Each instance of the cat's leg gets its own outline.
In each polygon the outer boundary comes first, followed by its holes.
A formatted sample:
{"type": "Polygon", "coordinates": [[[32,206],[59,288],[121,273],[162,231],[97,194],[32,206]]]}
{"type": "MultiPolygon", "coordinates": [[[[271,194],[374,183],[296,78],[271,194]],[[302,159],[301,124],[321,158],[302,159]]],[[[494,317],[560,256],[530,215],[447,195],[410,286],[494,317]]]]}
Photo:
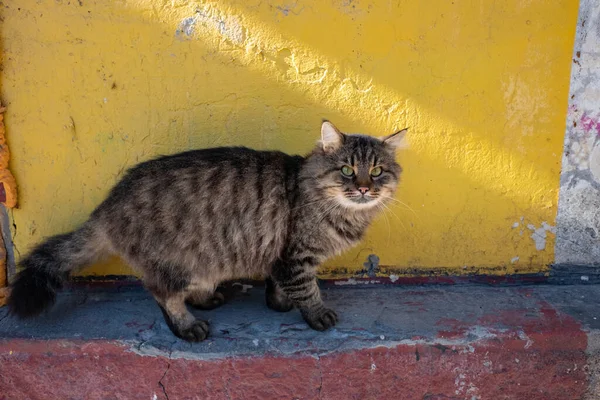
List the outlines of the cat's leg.
{"type": "MultiPolygon", "coordinates": [[[[198,287],[193,281],[189,270],[180,265],[166,261],[153,261],[149,258],[136,258],[130,257],[127,262],[135,266],[136,270],[143,271],[144,276],[143,280],[146,288],[152,293],[161,309],[166,322],[174,335],[188,341],[203,341],[209,333],[209,325],[207,321],[199,320],[191,314],[186,305],[186,300],[198,287]]],[[[209,287],[214,290],[214,286],[209,287]]]]}
{"type": "Polygon", "coordinates": [[[210,310],[219,307],[225,303],[225,297],[223,293],[218,289],[214,291],[209,291],[201,289],[196,290],[192,290],[186,299],[186,302],[195,308],[202,310],[210,310]]]}
{"type": "Polygon", "coordinates": [[[274,264],[271,276],[284,293],[301,312],[304,319],[310,327],[316,330],[322,331],[334,326],[337,322],[337,314],[332,310],[326,307],[322,300],[316,277],[316,268],[319,262],[312,257],[305,257],[301,259],[296,259],[292,258],[284,260],[279,260],[274,264]]]}
{"type": "Polygon", "coordinates": [[[189,292],[184,290],[177,292],[166,292],[149,287],[150,290],[158,303],[167,324],[174,335],[187,341],[198,342],[203,340],[208,336],[209,330],[209,325],[207,321],[196,319],[189,311],[186,306],[186,300],[189,296],[189,292]]]}
{"type": "Polygon", "coordinates": [[[294,305],[292,301],[274,281],[270,276],[266,280],[266,302],[268,307],[276,311],[281,312],[287,312],[293,309],[294,305]]]}

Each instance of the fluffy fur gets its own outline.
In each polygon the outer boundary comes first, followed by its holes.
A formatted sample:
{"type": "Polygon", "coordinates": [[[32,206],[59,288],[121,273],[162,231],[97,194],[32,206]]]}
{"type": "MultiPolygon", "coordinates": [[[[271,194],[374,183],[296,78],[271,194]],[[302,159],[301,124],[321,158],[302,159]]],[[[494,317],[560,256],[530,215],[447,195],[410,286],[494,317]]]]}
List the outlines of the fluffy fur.
{"type": "Polygon", "coordinates": [[[9,305],[11,312],[21,317],[35,316],[53,304],[56,294],[70,273],[108,255],[117,255],[142,274],[145,287],[153,294],[174,334],[189,341],[202,341],[209,333],[208,323],[195,318],[187,309],[186,304],[206,309],[221,305],[224,296],[215,290],[219,283],[234,279],[262,276],[267,280],[267,306],[282,313],[296,307],[313,330],[324,330],[336,324],[337,314],[323,304],[317,284],[316,269],[323,261],[358,243],[381,206],[393,196],[402,170],[395,160],[395,152],[405,131],[380,139],[367,136],[343,134],[326,120],[321,127],[321,140],[312,153],[305,157],[287,155],[276,151],[257,151],[241,147],[214,148],[187,152],[164,157],[142,163],[130,169],[83,225],[77,231],[52,237],[35,248],[22,262],[23,269],[13,282],[9,305]]]}

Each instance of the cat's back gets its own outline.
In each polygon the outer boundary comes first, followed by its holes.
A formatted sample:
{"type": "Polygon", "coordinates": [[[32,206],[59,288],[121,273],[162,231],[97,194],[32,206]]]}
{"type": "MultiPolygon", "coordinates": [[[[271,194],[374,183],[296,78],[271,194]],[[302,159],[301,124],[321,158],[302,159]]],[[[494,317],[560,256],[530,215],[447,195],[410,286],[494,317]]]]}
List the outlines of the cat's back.
{"type": "MultiPolygon", "coordinates": [[[[113,189],[109,197],[121,202],[130,197],[151,192],[156,201],[171,191],[182,197],[200,194],[212,191],[211,195],[235,195],[239,192],[253,192],[264,196],[264,189],[271,185],[280,185],[284,183],[288,186],[293,185],[304,158],[297,156],[293,156],[277,151],[261,151],[243,147],[218,147],[190,151],[159,157],[139,164],[131,168],[113,189]]],[[[264,200],[257,196],[259,201],[264,200]]]]}
{"type": "Polygon", "coordinates": [[[134,178],[150,175],[154,177],[172,172],[178,173],[191,169],[210,169],[214,167],[222,167],[229,168],[226,172],[240,169],[244,170],[253,165],[271,168],[280,169],[288,164],[292,165],[303,161],[302,157],[289,155],[279,151],[263,151],[239,146],[234,147],[220,147],[192,150],[174,154],[162,156],[140,163],[129,170],[123,180],[129,177],[134,178]]]}
{"type": "Polygon", "coordinates": [[[94,213],[95,219],[100,220],[118,251],[126,253],[132,248],[139,252],[141,247],[164,257],[168,255],[192,261],[195,256],[202,254],[213,260],[221,260],[234,271],[264,263],[277,256],[285,241],[291,206],[297,191],[297,176],[305,159],[276,151],[259,151],[241,147],[222,147],[210,149],[196,150],[162,157],[142,163],[130,169],[94,213]]]}

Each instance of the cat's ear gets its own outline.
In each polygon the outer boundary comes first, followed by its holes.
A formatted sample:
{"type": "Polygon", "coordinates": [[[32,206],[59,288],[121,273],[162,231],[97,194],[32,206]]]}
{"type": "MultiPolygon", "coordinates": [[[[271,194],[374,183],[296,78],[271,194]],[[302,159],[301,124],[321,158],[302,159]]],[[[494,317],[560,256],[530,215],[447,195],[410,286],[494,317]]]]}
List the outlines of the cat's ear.
{"type": "Polygon", "coordinates": [[[344,134],[339,131],[332,123],[324,119],[321,128],[321,137],[320,144],[324,152],[329,153],[333,152],[341,147],[345,139],[344,134]]]}
{"type": "Polygon", "coordinates": [[[381,138],[380,139],[382,142],[394,151],[409,147],[405,139],[406,134],[409,128],[405,128],[392,134],[381,138]]]}

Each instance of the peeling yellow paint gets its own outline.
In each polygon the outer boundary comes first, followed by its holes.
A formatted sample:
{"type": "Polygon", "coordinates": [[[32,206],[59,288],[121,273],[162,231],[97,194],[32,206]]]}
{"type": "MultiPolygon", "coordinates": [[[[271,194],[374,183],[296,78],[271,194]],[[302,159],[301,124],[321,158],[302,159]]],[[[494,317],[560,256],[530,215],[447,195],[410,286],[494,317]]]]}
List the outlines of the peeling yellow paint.
{"type": "MultiPolygon", "coordinates": [[[[8,146],[6,142],[4,120],[4,114],[7,109],[0,104],[0,185],[1,185],[0,189],[3,193],[0,197],[3,205],[9,208],[14,208],[17,204],[17,193],[16,182],[12,174],[8,169],[10,157],[10,154],[8,146]]],[[[2,269],[0,266],[0,275],[2,275],[2,269]]]]}
{"type": "MultiPolygon", "coordinates": [[[[153,156],[192,148],[232,144],[305,153],[317,139],[320,118],[327,117],[344,130],[381,134],[409,125],[411,147],[400,155],[405,172],[397,203],[374,224],[362,246],[327,264],[323,273],[353,273],[360,270],[368,254],[378,254],[381,264],[407,270],[443,267],[454,273],[469,271],[504,273],[543,271],[553,260],[553,234],[548,229],[544,248],[540,251],[526,226],[554,225],[570,68],[578,2],[574,0],[482,2],[349,0],[312,2],[222,0],[217,2],[144,0],[115,2],[27,0],[4,5],[2,97],[10,106],[6,119],[13,159],[10,165],[20,185],[20,208],[14,211],[16,249],[21,253],[47,235],[69,230],[83,221],[127,167],[153,156]],[[523,217],[525,232],[512,226],[523,217]]],[[[119,261],[111,260],[90,270],[95,274],[130,273],[119,261]]]]}

